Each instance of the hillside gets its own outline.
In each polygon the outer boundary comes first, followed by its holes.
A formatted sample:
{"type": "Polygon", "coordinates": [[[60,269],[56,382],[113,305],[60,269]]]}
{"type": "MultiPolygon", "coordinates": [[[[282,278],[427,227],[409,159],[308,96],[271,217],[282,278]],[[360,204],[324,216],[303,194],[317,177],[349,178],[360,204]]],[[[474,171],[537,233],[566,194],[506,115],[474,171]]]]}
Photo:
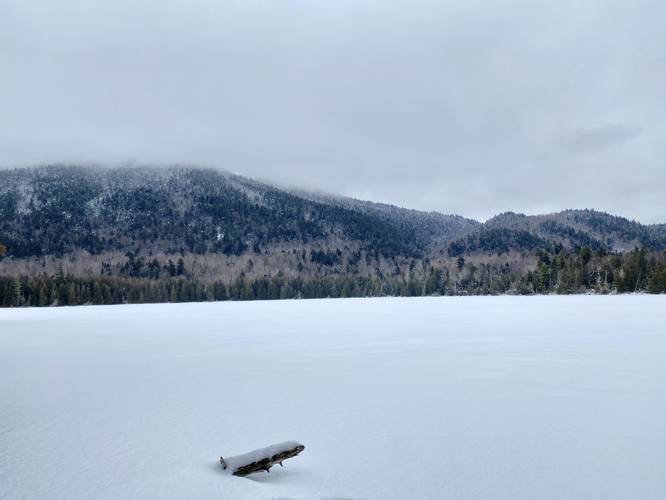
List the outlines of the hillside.
{"type": "Polygon", "coordinates": [[[22,257],[53,255],[60,256],[80,249],[95,255],[105,251],[221,253],[233,256],[281,244],[317,245],[330,241],[345,242],[384,256],[424,256],[448,243],[475,242],[453,252],[457,255],[476,251],[495,252],[549,248],[558,244],[568,248],[587,245],[594,249],[628,251],[638,246],[661,251],[666,244],[666,225],[645,226],[635,221],[590,210],[569,210],[554,214],[530,216],[508,212],[482,223],[459,216],[412,210],[389,205],[334,196],[283,190],[242,177],[214,170],[183,168],[156,169],[152,168],[104,169],[54,166],[33,169],[0,170],[0,231],[11,256],[22,257]]]}
{"type": "Polygon", "coordinates": [[[549,250],[560,247],[571,249],[587,246],[593,250],[625,252],[638,247],[657,252],[666,248],[666,240],[663,225],[646,226],[635,221],[601,212],[588,209],[584,210],[566,210],[558,213],[530,216],[508,212],[491,218],[466,237],[454,241],[449,248],[449,255],[460,255],[477,252],[499,252],[513,250],[549,250]]]}
{"type": "MultiPolygon", "coordinates": [[[[661,263],[666,242],[666,225],[647,225],[592,210],[570,210],[548,215],[501,214],[483,223],[460,216],[421,211],[331,195],[282,189],[218,170],[191,168],[89,168],[78,166],[51,166],[27,169],[0,170],[0,241],[8,250],[0,262],[0,276],[6,276],[4,296],[24,294],[29,283],[15,284],[16,278],[67,281],[73,279],[132,279],[151,283],[184,280],[194,287],[184,298],[272,298],[304,295],[305,284],[318,283],[306,296],[394,294],[538,292],[562,287],[565,267],[579,268],[598,263],[595,276],[586,276],[587,270],[572,271],[564,290],[581,290],[600,282],[601,263],[605,265],[603,289],[618,289],[619,279],[631,279],[622,290],[648,288],[648,265],[661,263]],[[610,256],[625,260],[633,257],[635,248],[643,252],[638,279],[616,263],[611,265],[610,256]],[[205,291],[216,283],[225,286],[223,293],[205,291]],[[264,280],[267,291],[255,291],[257,280],[264,280]],[[239,290],[228,291],[235,283],[239,290]]],[[[174,294],[171,285],[149,295],[156,297],[181,297],[180,287],[174,294]]],[[[127,291],[117,297],[117,301],[127,300],[127,291]]],[[[52,303],[51,293],[40,302],[52,303]]],[[[129,291],[137,284],[124,284],[129,291]]]]}
{"type": "Polygon", "coordinates": [[[46,168],[0,171],[0,231],[12,257],[23,257],[51,255],[61,256],[80,249],[95,255],[105,251],[160,252],[173,253],[184,251],[200,254],[209,252],[236,255],[282,244],[312,245],[332,240],[354,244],[366,251],[388,256],[422,256],[433,240],[477,226],[476,222],[456,216],[447,216],[352,200],[308,198],[247,179],[215,170],[193,169],[158,169],[142,168],[105,170],[76,167],[46,167],[46,168]]]}

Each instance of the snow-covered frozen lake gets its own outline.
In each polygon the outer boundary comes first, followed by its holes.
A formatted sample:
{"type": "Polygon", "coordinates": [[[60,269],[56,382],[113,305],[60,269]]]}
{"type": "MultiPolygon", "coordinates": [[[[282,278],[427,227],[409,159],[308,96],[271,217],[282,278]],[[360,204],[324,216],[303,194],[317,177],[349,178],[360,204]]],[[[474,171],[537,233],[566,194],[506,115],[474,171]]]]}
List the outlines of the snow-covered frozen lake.
{"type": "Polygon", "coordinates": [[[0,310],[0,498],[61,499],[288,499],[664,499],[666,492],[666,296],[552,297],[399,298],[146,305],[0,310]],[[268,473],[239,478],[222,473],[218,456],[233,455],[292,438],[306,444],[305,452],[268,473]]]}

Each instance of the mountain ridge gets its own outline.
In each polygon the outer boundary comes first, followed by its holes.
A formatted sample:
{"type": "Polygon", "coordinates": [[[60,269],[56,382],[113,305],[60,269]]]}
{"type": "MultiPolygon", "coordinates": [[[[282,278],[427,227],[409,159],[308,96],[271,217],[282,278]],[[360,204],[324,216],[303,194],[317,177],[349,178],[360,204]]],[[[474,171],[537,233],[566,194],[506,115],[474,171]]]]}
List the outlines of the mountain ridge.
{"type": "Polygon", "coordinates": [[[48,166],[0,171],[0,242],[7,248],[0,265],[0,302],[13,305],[24,293],[23,303],[75,303],[63,298],[71,284],[77,290],[69,295],[103,303],[148,300],[160,301],[220,298],[274,298],[334,296],[494,293],[542,293],[548,291],[572,292],[592,289],[600,291],[660,290],[662,262],[666,260],[666,224],[648,225],[595,210],[568,210],[540,216],[503,212],[483,223],[473,219],[326,194],[284,189],[219,170],[186,167],[94,168],[82,166],[48,166]],[[118,291],[91,299],[95,287],[118,291]],[[35,289],[48,290],[36,298],[35,289]]]}
{"type": "MultiPolygon", "coordinates": [[[[283,189],[221,170],[183,167],[93,168],[81,166],[47,166],[0,171],[0,214],[4,239],[9,239],[9,255],[24,257],[77,250],[79,246],[92,253],[114,246],[106,243],[86,241],[78,231],[66,231],[71,240],[69,245],[58,246],[20,230],[21,223],[31,231],[36,220],[28,216],[42,210],[47,224],[62,219],[75,219],[81,229],[89,231],[88,237],[104,231],[104,225],[121,224],[127,219],[141,219],[144,224],[157,223],[146,219],[145,214],[151,210],[160,216],[193,218],[180,228],[186,232],[208,232],[207,250],[219,251],[212,238],[220,233],[208,227],[196,227],[196,217],[229,227],[225,234],[261,244],[298,237],[306,241],[334,234],[360,241],[366,239],[365,230],[370,236],[369,246],[387,254],[424,254],[433,249],[471,235],[499,230],[509,233],[527,232],[540,239],[569,248],[584,245],[616,251],[628,251],[637,246],[660,251],[666,246],[666,224],[644,225],[636,221],[599,211],[569,209],[549,214],[529,215],[507,212],[501,213],[483,222],[453,214],[419,210],[330,194],[283,189]],[[240,226],[253,216],[269,220],[278,234],[235,235],[233,226],[240,226]],[[301,223],[296,235],[294,229],[286,230],[296,216],[301,223]],[[400,244],[396,245],[379,235],[382,230],[400,244]],[[230,211],[223,213],[210,206],[216,202],[230,211]],[[187,211],[184,206],[193,204],[193,199],[199,203],[196,210],[187,211]],[[233,214],[233,208],[244,204],[240,214],[233,214]],[[276,226],[275,215],[283,217],[276,226]],[[172,208],[165,213],[165,202],[172,208]],[[254,207],[259,213],[247,213],[254,207]],[[395,235],[396,230],[407,236],[395,235]]],[[[194,252],[192,241],[179,241],[172,230],[165,235],[194,252]]],[[[512,249],[523,249],[519,241],[509,245],[512,249]]],[[[114,249],[123,250],[119,240],[114,249]]],[[[123,234],[127,241],[132,235],[123,234]]]]}

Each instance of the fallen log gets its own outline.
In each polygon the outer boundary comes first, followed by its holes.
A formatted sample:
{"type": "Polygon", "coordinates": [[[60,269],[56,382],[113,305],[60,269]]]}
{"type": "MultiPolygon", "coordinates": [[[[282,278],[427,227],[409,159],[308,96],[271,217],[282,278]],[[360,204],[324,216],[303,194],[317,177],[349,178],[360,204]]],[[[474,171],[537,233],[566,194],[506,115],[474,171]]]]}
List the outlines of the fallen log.
{"type": "Polygon", "coordinates": [[[258,449],[244,454],[226,458],[220,457],[220,462],[225,470],[230,469],[233,475],[240,476],[245,476],[252,473],[262,471],[271,472],[268,470],[276,464],[282,465],[282,461],[296,456],[305,449],[305,446],[298,442],[294,441],[288,441],[264,448],[258,449]]]}

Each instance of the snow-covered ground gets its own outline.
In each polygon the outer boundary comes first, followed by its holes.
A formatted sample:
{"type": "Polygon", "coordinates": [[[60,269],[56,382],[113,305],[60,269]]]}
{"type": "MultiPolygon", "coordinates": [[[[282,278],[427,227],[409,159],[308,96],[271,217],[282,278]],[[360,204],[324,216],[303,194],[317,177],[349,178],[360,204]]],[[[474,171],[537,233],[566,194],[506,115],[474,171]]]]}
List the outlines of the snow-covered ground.
{"type": "Polygon", "coordinates": [[[666,493],[666,296],[577,296],[573,297],[504,297],[324,300],[0,310],[0,498],[62,499],[271,499],[663,499],[666,493]],[[290,439],[305,443],[305,451],[269,473],[236,478],[223,472],[218,459],[290,439]]]}

